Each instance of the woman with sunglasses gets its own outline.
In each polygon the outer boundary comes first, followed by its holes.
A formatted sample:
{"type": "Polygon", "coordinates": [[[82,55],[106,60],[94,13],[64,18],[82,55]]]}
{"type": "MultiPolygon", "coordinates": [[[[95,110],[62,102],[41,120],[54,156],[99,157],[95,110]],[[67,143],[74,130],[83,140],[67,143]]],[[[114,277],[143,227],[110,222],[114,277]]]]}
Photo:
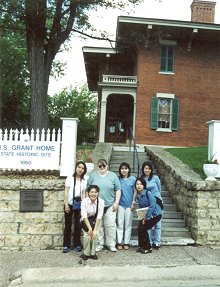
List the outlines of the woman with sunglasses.
{"type": "Polygon", "coordinates": [[[70,251],[71,243],[71,231],[73,220],[74,218],[74,250],[80,253],[81,249],[81,239],[80,241],[81,233],[80,221],[81,209],[81,200],[85,197],[85,193],[87,186],[87,179],[84,177],[87,171],[86,164],[82,161],[77,162],[73,176],[68,176],[65,183],[64,198],[64,203],[65,225],[64,229],[63,248],[63,253],[67,253],[70,251]]]}
{"type": "Polygon", "coordinates": [[[104,210],[104,214],[100,226],[98,235],[99,241],[98,239],[98,244],[96,250],[97,252],[103,249],[104,244],[106,244],[109,250],[113,252],[117,252],[116,245],[116,211],[117,211],[121,194],[121,186],[118,178],[116,174],[108,170],[107,160],[101,159],[97,162],[98,170],[92,173],[89,177],[88,181],[88,185],[98,185],[100,189],[99,197],[103,199],[105,205],[104,210]]]}
{"type": "Polygon", "coordinates": [[[119,167],[119,180],[121,184],[121,196],[117,213],[117,249],[122,251],[123,247],[125,250],[129,249],[130,243],[133,215],[133,208],[132,204],[134,191],[135,177],[131,175],[131,170],[130,165],[126,162],[122,162],[119,167]],[[124,244],[122,244],[123,238],[124,236],[124,244]]]}

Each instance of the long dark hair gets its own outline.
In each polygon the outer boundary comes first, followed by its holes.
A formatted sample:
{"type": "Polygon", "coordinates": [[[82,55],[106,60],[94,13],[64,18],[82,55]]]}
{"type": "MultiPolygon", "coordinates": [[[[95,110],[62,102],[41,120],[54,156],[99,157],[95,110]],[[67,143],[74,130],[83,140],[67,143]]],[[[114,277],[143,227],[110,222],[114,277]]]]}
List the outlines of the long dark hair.
{"type": "Polygon", "coordinates": [[[147,165],[151,171],[148,178],[149,182],[152,178],[153,176],[153,166],[151,162],[149,161],[145,161],[142,165],[141,171],[142,173],[141,177],[145,177],[146,176],[144,172],[144,169],[147,165]]]}
{"type": "Polygon", "coordinates": [[[81,163],[84,167],[84,171],[81,175],[81,179],[85,179],[84,178],[85,173],[86,175],[87,169],[85,162],[81,161],[78,161],[75,166],[75,170],[73,174],[73,177],[76,178],[76,170],[77,168],[81,163]]]}
{"type": "Polygon", "coordinates": [[[123,176],[121,172],[121,168],[124,167],[125,167],[129,170],[128,173],[128,177],[130,177],[131,171],[130,165],[126,162],[122,162],[119,167],[119,177],[123,178],[123,176]]]}

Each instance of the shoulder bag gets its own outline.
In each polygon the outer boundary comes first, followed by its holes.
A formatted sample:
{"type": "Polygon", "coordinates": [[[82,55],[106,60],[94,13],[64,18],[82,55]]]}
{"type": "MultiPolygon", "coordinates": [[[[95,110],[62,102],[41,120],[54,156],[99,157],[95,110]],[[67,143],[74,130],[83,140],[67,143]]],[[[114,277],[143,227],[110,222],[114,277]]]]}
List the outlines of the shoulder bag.
{"type": "MultiPolygon", "coordinates": [[[[87,218],[89,222],[92,229],[93,230],[95,226],[98,212],[98,208],[99,202],[97,197],[97,206],[95,215],[91,216],[87,218]]],[[[88,232],[89,229],[88,228],[83,219],[81,222],[81,228],[86,232],[88,232]]]]}

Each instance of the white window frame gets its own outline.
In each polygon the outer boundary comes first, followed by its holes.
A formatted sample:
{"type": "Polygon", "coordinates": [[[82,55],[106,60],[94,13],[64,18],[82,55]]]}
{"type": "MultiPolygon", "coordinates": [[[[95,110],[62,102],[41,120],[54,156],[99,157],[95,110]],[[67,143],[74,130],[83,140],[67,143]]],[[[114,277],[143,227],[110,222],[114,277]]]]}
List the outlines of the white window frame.
{"type": "MultiPolygon", "coordinates": [[[[172,105],[172,101],[171,100],[170,112],[170,128],[157,128],[156,131],[163,132],[172,132],[172,126],[171,128],[172,122],[172,109],[173,109],[172,105]]],[[[175,98],[175,94],[161,93],[157,93],[156,96],[157,98],[164,99],[168,99],[172,100],[173,99],[175,98]]],[[[159,115],[159,110],[158,113],[159,115]]]]}

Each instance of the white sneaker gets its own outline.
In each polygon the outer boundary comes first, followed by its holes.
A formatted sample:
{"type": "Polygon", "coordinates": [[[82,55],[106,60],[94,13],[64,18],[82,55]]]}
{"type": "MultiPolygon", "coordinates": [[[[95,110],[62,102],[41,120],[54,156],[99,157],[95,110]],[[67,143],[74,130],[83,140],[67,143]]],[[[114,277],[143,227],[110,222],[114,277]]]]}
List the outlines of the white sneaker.
{"type": "Polygon", "coordinates": [[[99,244],[98,244],[96,248],[96,252],[98,252],[102,250],[103,248],[103,246],[99,244]]]}
{"type": "Polygon", "coordinates": [[[114,247],[109,247],[109,250],[112,252],[117,252],[117,249],[114,247]]]}

